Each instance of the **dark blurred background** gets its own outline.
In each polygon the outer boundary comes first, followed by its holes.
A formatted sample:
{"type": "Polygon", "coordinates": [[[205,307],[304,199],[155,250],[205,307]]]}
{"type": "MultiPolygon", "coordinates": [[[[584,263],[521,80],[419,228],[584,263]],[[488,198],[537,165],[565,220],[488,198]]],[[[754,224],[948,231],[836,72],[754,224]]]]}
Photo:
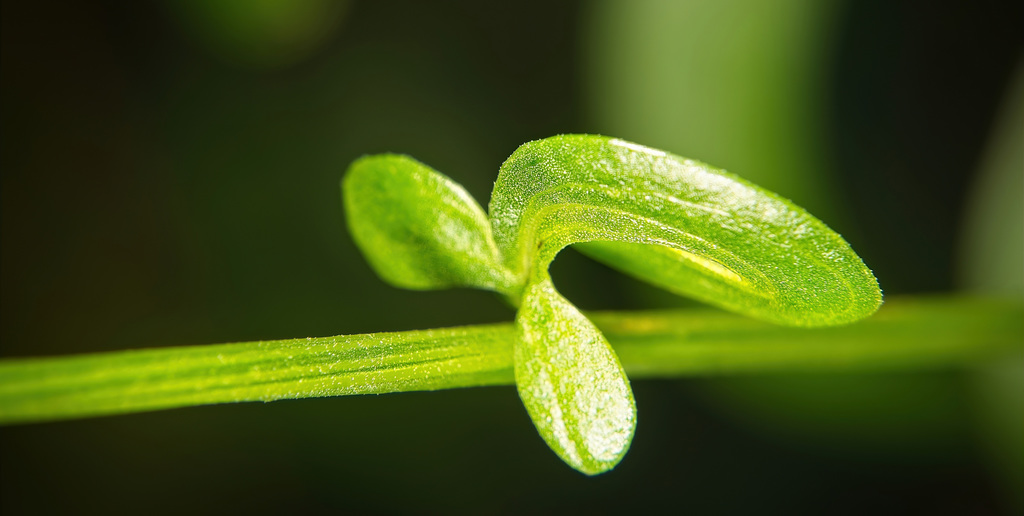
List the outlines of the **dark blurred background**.
{"type": "MultiPolygon", "coordinates": [[[[30,2],[4,1],[0,15],[2,91],[0,356],[12,357],[424,328],[510,320],[514,314],[496,296],[479,291],[410,292],[391,288],[374,276],[346,234],[338,185],[346,166],[363,153],[407,152],[464,185],[484,206],[500,163],[522,142],[562,133],[604,133],[722,166],[793,199],[841,232],[875,272],[887,296],[969,289],[1021,291],[1022,170],[1021,73],[1021,2],[925,3],[905,1],[464,2],[281,0],[30,2]]],[[[1006,514],[1018,509],[1024,451],[1002,447],[992,415],[999,412],[999,377],[1019,382],[1020,372],[935,371],[921,373],[688,379],[634,382],[640,420],[632,450],[615,472],[588,479],[564,466],[537,436],[512,387],[216,406],[0,429],[0,508],[5,513],[174,513],[330,511],[348,513],[609,513],[629,510],[740,514],[1006,514]]],[[[567,251],[552,266],[558,287],[583,309],[635,309],[686,304],[567,251]]]]}

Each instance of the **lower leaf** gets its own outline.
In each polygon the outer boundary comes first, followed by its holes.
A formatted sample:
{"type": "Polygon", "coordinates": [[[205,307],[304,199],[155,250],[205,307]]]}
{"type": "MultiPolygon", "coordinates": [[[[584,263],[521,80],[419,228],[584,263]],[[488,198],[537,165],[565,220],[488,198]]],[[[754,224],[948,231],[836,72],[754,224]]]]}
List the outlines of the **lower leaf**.
{"type": "Polygon", "coordinates": [[[566,463],[585,474],[594,475],[610,470],[619,462],[629,448],[636,425],[636,409],[629,383],[616,355],[603,335],[577,308],[557,293],[549,278],[526,288],[516,322],[520,330],[513,354],[516,383],[519,394],[541,436],[566,463]]]}

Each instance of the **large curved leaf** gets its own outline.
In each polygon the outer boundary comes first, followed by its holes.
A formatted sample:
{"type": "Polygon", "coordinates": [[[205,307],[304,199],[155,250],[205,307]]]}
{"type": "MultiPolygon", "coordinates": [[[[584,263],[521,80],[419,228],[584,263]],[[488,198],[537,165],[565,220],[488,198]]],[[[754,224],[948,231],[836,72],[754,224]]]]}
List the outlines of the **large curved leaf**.
{"type": "Polygon", "coordinates": [[[515,271],[546,266],[560,248],[573,243],[589,241],[580,250],[623,271],[668,290],[744,314],[782,324],[817,326],[853,322],[876,311],[882,299],[875,277],[840,236],[798,206],[735,176],[696,161],[614,138],[586,135],[565,135],[523,144],[502,166],[491,200],[490,213],[495,240],[509,268],[515,271]]]}

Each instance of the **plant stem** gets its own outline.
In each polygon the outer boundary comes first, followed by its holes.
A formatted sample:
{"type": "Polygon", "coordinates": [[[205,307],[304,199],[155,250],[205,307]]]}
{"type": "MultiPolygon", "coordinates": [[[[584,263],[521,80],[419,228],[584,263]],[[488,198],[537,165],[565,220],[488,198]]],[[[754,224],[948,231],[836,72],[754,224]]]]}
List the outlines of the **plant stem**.
{"type": "MultiPolygon", "coordinates": [[[[50,358],[9,359],[0,361],[0,423],[32,422],[134,412],[206,404],[513,384],[512,345],[516,336],[512,323],[430,330],[126,351],[50,358]]],[[[855,324],[833,328],[807,329],[776,326],[712,310],[684,310],[641,312],[603,312],[588,314],[614,347],[630,378],[678,377],[734,373],[900,369],[958,366],[987,360],[1024,349],[1024,304],[1008,301],[949,297],[892,299],[875,316],[855,324]]]]}

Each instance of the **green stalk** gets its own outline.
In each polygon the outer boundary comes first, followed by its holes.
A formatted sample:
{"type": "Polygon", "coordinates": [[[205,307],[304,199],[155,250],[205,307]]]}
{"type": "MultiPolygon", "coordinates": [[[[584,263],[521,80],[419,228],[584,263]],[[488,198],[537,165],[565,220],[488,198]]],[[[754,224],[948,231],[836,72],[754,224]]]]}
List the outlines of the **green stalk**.
{"type": "MultiPolygon", "coordinates": [[[[517,330],[509,323],[430,330],[126,351],[50,358],[7,359],[0,362],[0,423],[23,423],[125,413],[217,403],[428,390],[514,383],[511,352],[517,330]]],[[[812,329],[776,326],[721,312],[706,310],[591,313],[590,318],[611,342],[630,378],[664,378],[734,373],[903,369],[961,366],[1024,350],[1024,306],[1017,302],[950,297],[946,298],[908,298],[889,301],[874,317],[848,326],[812,329]]]]}

